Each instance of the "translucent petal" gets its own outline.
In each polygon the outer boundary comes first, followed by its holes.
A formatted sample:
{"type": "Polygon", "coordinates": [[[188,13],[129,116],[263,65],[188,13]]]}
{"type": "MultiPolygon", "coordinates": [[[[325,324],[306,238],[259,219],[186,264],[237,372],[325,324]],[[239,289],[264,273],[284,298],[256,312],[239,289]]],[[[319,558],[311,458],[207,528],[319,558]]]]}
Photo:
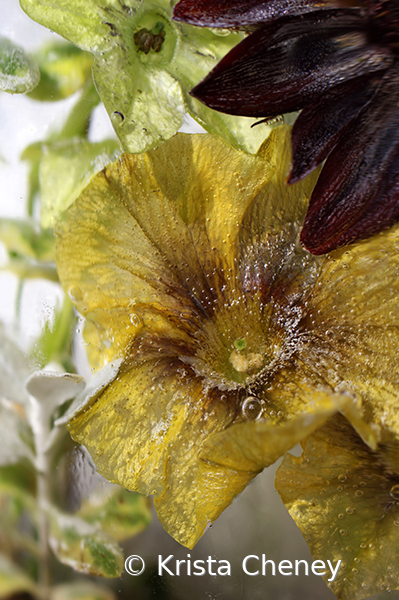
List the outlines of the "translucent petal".
{"type": "Polygon", "coordinates": [[[189,96],[189,90],[203,78],[231,48],[243,38],[243,33],[230,32],[226,35],[173,22],[171,4],[168,0],[151,1],[127,0],[123,3],[113,0],[49,0],[44,3],[33,0],[22,0],[21,5],[31,18],[55,31],[82,49],[91,51],[94,55],[93,75],[98,91],[111,119],[112,124],[125,151],[140,152],[155,147],[175,134],[182,125],[184,116],[187,111],[207,129],[222,136],[235,147],[255,153],[269,131],[259,127],[251,129],[253,119],[226,117],[210,110],[189,96]],[[162,29],[161,44],[151,45],[158,27],[162,29]],[[140,34],[151,44],[146,47],[140,45],[140,34]]]}
{"type": "Polygon", "coordinates": [[[297,523],[310,547],[312,555],[319,560],[331,560],[335,566],[338,560],[342,561],[336,579],[328,584],[337,597],[343,600],[356,600],[386,590],[399,588],[399,571],[395,557],[398,551],[399,499],[399,477],[398,442],[394,441],[378,447],[377,452],[372,452],[361,440],[343,418],[335,418],[315,432],[305,443],[303,455],[299,459],[288,454],[276,474],[276,486],[291,515],[297,523]]]}
{"type": "Polygon", "coordinates": [[[354,246],[349,250],[340,250],[330,254],[325,262],[314,292],[308,304],[307,316],[303,324],[304,330],[312,328],[312,335],[301,351],[301,357],[321,377],[334,387],[345,388],[351,393],[359,396],[368,413],[368,420],[383,424],[398,435],[399,381],[399,318],[397,307],[399,272],[398,256],[399,240],[399,228],[395,227],[386,233],[354,246]]]}
{"type": "MultiPolygon", "coordinates": [[[[309,435],[338,410],[342,410],[353,402],[345,395],[333,395],[327,390],[316,390],[303,385],[298,387],[297,394],[293,394],[291,388],[286,397],[290,399],[290,405],[284,416],[286,420],[278,422],[278,417],[256,422],[237,424],[209,438],[203,446],[200,456],[204,460],[208,460],[216,464],[245,471],[259,471],[271,465],[286,452],[309,435]],[[305,406],[308,412],[300,412],[305,406]]],[[[280,402],[282,407],[286,402],[282,396],[280,402]]]]}
{"type": "MultiPolygon", "coordinates": [[[[95,177],[90,187],[70,209],[58,226],[58,263],[62,280],[66,290],[80,311],[94,325],[86,327],[86,336],[92,358],[99,365],[125,351],[130,339],[142,329],[145,319],[151,319],[151,329],[158,334],[167,326],[169,337],[181,338],[181,333],[172,333],[183,316],[195,318],[196,302],[210,291],[205,271],[210,274],[222,262],[231,268],[234,263],[233,250],[239,230],[240,220],[248,205],[265,183],[270,170],[262,159],[230,150],[222,141],[206,136],[193,136],[181,134],[172,140],[166,150],[161,148],[145,156],[126,156],[95,177]],[[166,321],[164,315],[169,310],[174,316],[174,322],[166,321]],[[171,153],[175,157],[172,168],[170,161],[171,153]]],[[[186,333],[181,340],[187,344],[189,340],[186,333]]]]}
{"type": "Polygon", "coordinates": [[[184,545],[193,546],[209,522],[213,521],[255,474],[238,472],[214,467],[200,461],[198,455],[199,448],[210,433],[221,429],[232,420],[235,411],[226,403],[220,402],[219,395],[206,389],[206,384],[201,378],[194,378],[191,369],[181,363],[165,359],[148,361],[141,365],[122,371],[115,381],[93,405],[86,409],[69,424],[70,432],[76,440],[82,440],[92,455],[101,474],[111,481],[117,481],[125,487],[147,494],[152,493],[155,497],[155,505],[161,521],[168,532],[184,545]]]}

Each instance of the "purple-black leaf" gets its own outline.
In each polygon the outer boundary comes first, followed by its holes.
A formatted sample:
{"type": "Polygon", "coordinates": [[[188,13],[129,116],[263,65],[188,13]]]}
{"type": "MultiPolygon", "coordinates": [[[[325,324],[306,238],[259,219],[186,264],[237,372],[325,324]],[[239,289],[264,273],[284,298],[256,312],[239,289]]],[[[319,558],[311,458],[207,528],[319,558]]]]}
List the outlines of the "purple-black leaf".
{"type": "Polygon", "coordinates": [[[323,254],[353,241],[366,238],[391,226],[399,220],[399,67],[395,66],[388,71],[375,95],[367,106],[352,122],[348,127],[344,137],[329,155],[314,190],[301,234],[301,240],[306,249],[315,254],[323,254]]]}
{"type": "Polygon", "coordinates": [[[317,2],[313,0],[265,0],[261,2],[257,0],[208,0],[181,0],[174,9],[174,20],[183,21],[194,25],[220,28],[243,27],[266,22],[291,15],[304,14],[327,5],[323,0],[317,2]]]}
{"type": "Polygon", "coordinates": [[[345,134],[348,126],[369,101],[375,92],[381,77],[376,77],[372,79],[354,79],[333,88],[322,95],[319,101],[311,103],[304,108],[296,120],[292,132],[292,169],[288,181],[291,184],[298,182],[316,167],[323,162],[334,147],[345,134]]]}
{"type": "Polygon", "coordinates": [[[191,94],[213,109],[230,114],[257,117],[265,117],[299,110],[312,101],[318,100],[330,88],[347,80],[386,69],[393,61],[391,53],[383,47],[369,45],[363,29],[362,17],[356,9],[323,10],[303,17],[288,17],[263,26],[235,47],[211,72],[205,79],[192,90],[191,94]]]}

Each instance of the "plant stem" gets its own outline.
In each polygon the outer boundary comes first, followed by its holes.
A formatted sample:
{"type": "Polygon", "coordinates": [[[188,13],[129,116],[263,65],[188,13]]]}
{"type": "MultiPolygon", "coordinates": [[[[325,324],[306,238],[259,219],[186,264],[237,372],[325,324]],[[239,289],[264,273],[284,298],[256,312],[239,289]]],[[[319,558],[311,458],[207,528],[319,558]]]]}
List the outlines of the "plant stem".
{"type": "Polygon", "coordinates": [[[33,427],[36,455],[37,489],[38,517],[39,547],[40,546],[39,578],[40,594],[42,600],[49,600],[51,588],[50,567],[51,554],[48,540],[49,540],[48,506],[51,504],[51,490],[50,486],[51,466],[51,453],[46,447],[46,443],[49,437],[50,431],[50,421],[43,408],[37,401],[33,400],[32,405],[34,427],[33,427]]]}

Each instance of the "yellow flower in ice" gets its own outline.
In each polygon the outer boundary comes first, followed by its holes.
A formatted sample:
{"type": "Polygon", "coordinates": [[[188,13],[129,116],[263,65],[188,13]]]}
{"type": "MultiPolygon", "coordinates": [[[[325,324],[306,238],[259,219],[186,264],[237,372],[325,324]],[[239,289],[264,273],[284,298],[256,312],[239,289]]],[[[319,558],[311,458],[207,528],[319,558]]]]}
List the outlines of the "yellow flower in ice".
{"type": "Polygon", "coordinates": [[[103,476],[130,489],[153,494],[157,512],[166,529],[181,543],[192,547],[206,528],[256,474],[339,410],[344,413],[367,443],[376,446],[375,434],[367,423],[384,417],[387,426],[399,434],[399,420],[391,409],[398,405],[398,394],[390,384],[399,381],[396,366],[399,346],[397,313],[392,313],[398,291],[397,234],[394,229],[374,240],[326,257],[314,257],[301,248],[298,237],[315,178],[287,187],[285,182],[290,156],[288,127],[277,128],[256,157],[231,149],[217,137],[178,135],[163,146],[144,155],[125,155],[99,173],[59,222],[57,230],[57,262],[62,285],[86,319],[85,337],[92,366],[99,367],[116,358],[122,362],[115,380],[76,411],[69,425],[72,436],[87,446],[103,476]],[[367,422],[363,421],[359,408],[363,402],[367,422]],[[382,237],[385,241],[384,252],[379,250],[382,237]]]}
{"type": "Polygon", "coordinates": [[[309,546],[313,556],[319,560],[342,561],[336,579],[328,584],[340,600],[358,600],[381,591],[399,589],[399,568],[397,560],[399,548],[399,440],[391,440],[379,445],[375,452],[371,450],[344,419],[335,417],[306,440],[303,457],[286,456],[277,473],[276,486],[291,515],[301,530],[309,546]]]}

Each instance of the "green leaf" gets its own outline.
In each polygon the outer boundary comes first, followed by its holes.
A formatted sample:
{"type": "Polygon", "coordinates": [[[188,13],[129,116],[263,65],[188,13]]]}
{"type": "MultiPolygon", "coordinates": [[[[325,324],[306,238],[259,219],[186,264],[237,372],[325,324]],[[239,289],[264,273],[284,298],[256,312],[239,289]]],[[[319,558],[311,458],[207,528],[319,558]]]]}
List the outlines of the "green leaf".
{"type": "Polygon", "coordinates": [[[0,397],[7,398],[8,401],[28,407],[29,401],[29,397],[25,389],[25,382],[30,372],[27,363],[26,355],[8,338],[0,326],[0,397]]]}
{"type": "Polygon", "coordinates": [[[39,81],[40,77],[38,67],[32,58],[21,48],[6,38],[0,37],[0,90],[13,94],[16,93],[25,93],[34,89],[39,81]]]}
{"type": "Polygon", "coordinates": [[[26,505],[27,502],[31,506],[35,496],[36,484],[36,474],[33,466],[29,462],[25,461],[17,464],[0,467],[0,492],[3,494],[9,495],[23,501],[26,505]]]}
{"type": "Polygon", "coordinates": [[[88,581],[76,581],[73,582],[57,586],[52,589],[51,596],[51,600],[115,600],[115,596],[110,589],[88,581]]]}
{"type": "Polygon", "coordinates": [[[42,229],[35,219],[28,219],[24,220],[18,219],[0,218],[0,239],[6,247],[9,252],[13,254],[42,261],[55,261],[54,248],[55,239],[53,231],[42,229]]]}
{"type": "Polygon", "coordinates": [[[108,577],[119,577],[123,571],[124,559],[118,544],[110,537],[99,530],[97,526],[89,524],[85,521],[77,517],[64,514],[49,506],[48,510],[50,525],[50,544],[54,553],[60,561],[78,571],[94,575],[108,577]]]}
{"type": "Polygon", "coordinates": [[[0,329],[0,437],[1,441],[0,448],[0,465],[14,464],[23,458],[33,459],[32,451],[33,445],[32,433],[26,419],[26,412],[29,408],[29,397],[25,389],[24,384],[29,372],[25,356],[16,345],[11,342],[0,329]]]}
{"type": "Polygon", "coordinates": [[[42,142],[36,142],[31,144],[25,148],[21,155],[21,160],[25,160],[29,162],[28,169],[29,167],[28,178],[28,212],[29,216],[33,216],[33,208],[36,200],[38,199],[40,186],[39,183],[39,169],[40,163],[43,153],[42,142]]]}
{"type": "Polygon", "coordinates": [[[100,103],[100,99],[91,77],[85,82],[78,96],[77,100],[60,129],[51,132],[47,139],[47,145],[42,142],[38,142],[31,144],[25,148],[20,158],[29,162],[29,175],[28,212],[31,216],[34,211],[34,205],[39,196],[40,190],[40,184],[39,177],[40,167],[44,152],[50,151],[53,144],[65,140],[71,141],[71,138],[86,138],[92,113],[95,107],[100,103]]]}
{"type": "Polygon", "coordinates": [[[72,372],[74,368],[71,356],[72,349],[73,329],[76,323],[76,318],[72,302],[68,299],[65,295],[61,308],[56,307],[52,315],[43,325],[42,332],[36,342],[32,354],[33,362],[41,369],[50,362],[56,362],[62,365],[67,372],[72,372]]]}
{"type": "Polygon", "coordinates": [[[110,494],[108,489],[101,499],[97,496],[88,499],[82,506],[77,515],[84,519],[90,523],[96,524],[104,531],[118,541],[126,539],[135,535],[147,527],[151,521],[151,510],[149,500],[145,497],[139,494],[126,491],[122,488],[115,486],[112,489],[110,494]]]}
{"type": "Polygon", "coordinates": [[[21,280],[28,279],[46,279],[58,283],[59,281],[56,269],[52,264],[47,264],[34,261],[21,257],[15,257],[11,255],[7,264],[4,268],[15,275],[21,280]]]}
{"type": "Polygon", "coordinates": [[[91,78],[91,71],[93,60],[92,54],[82,51],[72,44],[56,42],[48,45],[42,48],[34,55],[40,70],[40,81],[36,88],[30,93],[30,97],[37,100],[46,101],[55,101],[63,99],[73,94],[81,88],[89,77],[91,78]]]}
{"type": "Polygon", "coordinates": [[[33,533],[37,522],[36,477],[36,471],[32,464],[26,460],[12,465],[0,467],[0,499],[1,503],[0,526],[2,537],[2,548],[13,547],[16,551],[25,550],[36,556],[40,553],[39,544],[33,533]],[[29,519],[30,526],[26,527],[29,519]]]}
{"type": "Polygon", "coordinates": [[[38,592],[36,585],[24,572],[24,571],[11,562],[8,557],[0,554],[0,599],[10,598],[14,594],[25,592],[36,595],[38,592]]]}
{"type": "Polygon", "coordinates": [[[256,153],[262,141],[268,136],[269,129],[263,127],[250,129],[255,119],[226,116],[210,110],[189,96],[189,90],[204,77],[234,45],[243,39],[243,33],[221,33],[174,22],[172,18],[172,3],[168,0],[127,0],[123,3],[115,0],[20,0],[21,6],[31,18],[55,31],[82,49],[91,51],[94,55],[93,75],[97,89],[112,121],[115,130],[126,152],[140,152],[150,149],[174,135],[183,123],[183,117],[187,110],[208,130],[220,134],[235,147],[256,153]]]}
{"type": "Polygon", "coordinates": [[[66,140],[46,146],[43,158],[40,165],[41,211],[41,222],[44,227],[51,227],[54,221],[79,195],[89,182],[91,178],[109,162],[115,159],[119,148],[117,141],[111,140],[93,144],[83,139],[66,140]]]}
{"type": "Polygon", "coordinates": [[[33,445],[32,433],[25,419],[24,412],[21,405],[12,403],[4,399],[0,398],[0,437],[1,441],[0,450],[0,465],[14,464],[23,458],[33,459],[32,449],[33,445]]]}

